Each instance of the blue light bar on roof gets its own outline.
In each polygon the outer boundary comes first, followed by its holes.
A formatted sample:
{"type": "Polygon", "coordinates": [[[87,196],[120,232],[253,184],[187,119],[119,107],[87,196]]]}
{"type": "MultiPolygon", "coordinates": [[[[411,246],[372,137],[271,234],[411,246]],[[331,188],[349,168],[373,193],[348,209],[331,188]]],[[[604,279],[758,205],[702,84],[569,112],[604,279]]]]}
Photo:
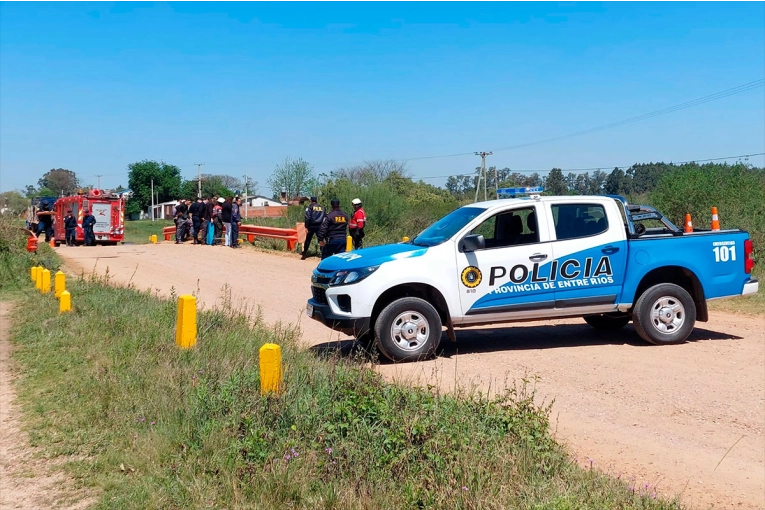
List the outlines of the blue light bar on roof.
{"type": "Polygon", "coordinates": [[[533,187],[528,187],[506,188],[501,188],[497,190],[498,198],[513,198],[518,195],[524,195],[539,194],[544,191],[544,187],[540,186],[533,187]]]}

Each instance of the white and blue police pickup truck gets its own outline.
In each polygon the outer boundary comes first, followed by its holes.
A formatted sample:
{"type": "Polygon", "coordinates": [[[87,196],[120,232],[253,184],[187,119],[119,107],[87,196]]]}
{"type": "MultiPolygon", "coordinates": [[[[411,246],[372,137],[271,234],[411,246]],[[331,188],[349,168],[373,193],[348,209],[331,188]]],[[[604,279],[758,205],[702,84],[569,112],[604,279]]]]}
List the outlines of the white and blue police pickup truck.
{"type": "Polygon", "coordinates": [[[323,259],[312,275],[312,297],[307,304],[307,316],[367,343],[374,341],[382,354],[394,361],[420,360],[435,354],[445,326],[448,339],[456,341],[455,328],[497,323],[582,316],[591,327],[613,331],[623,327],[631,320],[640,337],[654,344],[684,343],[697,321],[708,321],[707,300],[757,293],[758,281],[750,276],[754,263],[754,248],[746,231],[734,230],[684,232],[651,207],[628,204],[624,198],[616,196],[530,196],[502,199],[466,205],[443,217],[409,242],[371,247],[323,259]]]}

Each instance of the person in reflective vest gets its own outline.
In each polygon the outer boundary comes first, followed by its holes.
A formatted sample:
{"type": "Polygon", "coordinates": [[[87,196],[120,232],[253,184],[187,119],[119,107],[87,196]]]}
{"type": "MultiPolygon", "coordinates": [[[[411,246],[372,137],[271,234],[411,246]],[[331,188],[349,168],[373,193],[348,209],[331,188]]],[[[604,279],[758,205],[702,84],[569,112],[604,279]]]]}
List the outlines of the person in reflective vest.
{"type": "Polygon", "coordinates": [[[311,202],[305,211],[305,226],[307,231],[302,253],[301,260],[305,260],[308,255],[308,250],[313,237],[318,234],[318,232],[321,227],[325,217],[325,213],[324,208],[317,203],[317,197],[313,196],[310,198],[311,202]]]}
{"type": "Polygon", "coordinates": [[[360,199],[356,198],[351,201],[352,203],[354,210],[349,223],[349,233],[353,242],[353,249],[356,250],[363,248],[364,229],[366,222],[366,216],[360,199]]]}

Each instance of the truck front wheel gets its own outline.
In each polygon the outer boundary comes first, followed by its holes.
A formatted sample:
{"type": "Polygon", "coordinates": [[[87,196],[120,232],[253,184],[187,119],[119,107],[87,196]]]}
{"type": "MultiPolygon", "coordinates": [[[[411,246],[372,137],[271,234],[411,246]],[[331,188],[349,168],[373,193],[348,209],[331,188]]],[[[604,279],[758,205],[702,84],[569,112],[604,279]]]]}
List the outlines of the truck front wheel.
{"type": "Polygon", "coordinates": [[[696,318],[696,308],[693,299],[685,289],[675,284],[658,284],[648,289],[638,298],[633,311],[633,323],[636,330],[643,339],[653,344],[662,345],[683,343],[693,330],[696,318]]]}
{"type": "Polygon", "coordinates": [[[396,300],[384,308],[378,317],[375,324],[375,334],[380,352],[392,361],[416,361],[431,357],[435,352],[439,344],[442,333],[442,324],[439,314],[431,304],[421,298],[407,297],[396,300]]]}

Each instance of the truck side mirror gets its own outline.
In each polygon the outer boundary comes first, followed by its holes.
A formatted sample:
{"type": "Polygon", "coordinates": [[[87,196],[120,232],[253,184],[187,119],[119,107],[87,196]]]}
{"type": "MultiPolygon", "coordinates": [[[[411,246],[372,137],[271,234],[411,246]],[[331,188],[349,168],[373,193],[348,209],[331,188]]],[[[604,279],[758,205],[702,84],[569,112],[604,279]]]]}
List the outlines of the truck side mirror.
{"type": "Polygon", "coordinates": [[[485,240],[483,235],[479,234],[471,234],[464,237],[460,243],[460,251],[465,252],[473,252],[485,248],[485,240]]]}

